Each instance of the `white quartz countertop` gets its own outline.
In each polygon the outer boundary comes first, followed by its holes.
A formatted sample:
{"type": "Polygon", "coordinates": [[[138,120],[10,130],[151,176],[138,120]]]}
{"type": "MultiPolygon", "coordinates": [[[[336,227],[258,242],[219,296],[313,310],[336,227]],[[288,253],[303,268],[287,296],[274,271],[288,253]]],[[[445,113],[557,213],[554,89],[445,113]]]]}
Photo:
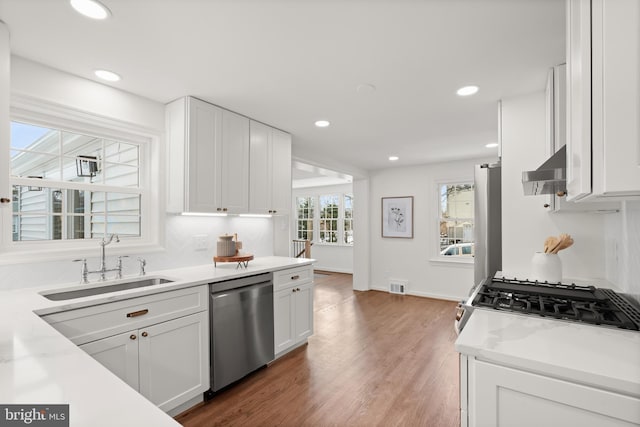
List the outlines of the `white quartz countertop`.
{"type": "Polygon", "coordinates": [[[70,426],[178,426],[177,422],[135,391],[40,318],[40,315],[178,289],[256,274],[311,264],[314,260],[279,257],[260,257],[250,261],[246,269],[236,268],[236,263],[218,263],[217,269],[211,264],[160,271],[148,272],[149,277],[163,276],[176,281],[170,283],[65,301],[51,301],[42,296],[41,292],[78,288],[78,283],[5,291],[0,292],[0,404],[70,404],[70,426]]]}
{"type": "Polygon", "coordinates": [[[640,332],[605,327],[491,310],[475,309],[456,341],[455,347],[458,352],[473,356],[479,359],[597,387],[633,396],[640,397],[640,332]]]}

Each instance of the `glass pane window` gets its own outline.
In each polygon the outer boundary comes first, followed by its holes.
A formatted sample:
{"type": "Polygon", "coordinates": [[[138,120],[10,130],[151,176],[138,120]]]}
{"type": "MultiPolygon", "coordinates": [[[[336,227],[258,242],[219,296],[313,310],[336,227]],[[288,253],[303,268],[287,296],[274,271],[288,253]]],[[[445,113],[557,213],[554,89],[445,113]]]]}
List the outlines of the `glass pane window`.
{"type": "Polygon", "coordinates": [[[319,197],[320,220],[319,223],[319,241],[322,243],[338,243],[339,201],[339,195],[324,195],[319,197]]]}
{"type": "Polygon", "coordinates": [[[10,146],[11,178],[13,191],[12,238],[14,242],[33,240],[66,240],[99,238],[107,234],[116,233],[129,236],[141,236],[142,183],[141,178],[141,149],[139,144],[126,141],[121,141],[25,123],[12,121],[10,146]]]}
{"type": "Polygon", "coordinates": [[[296,235],[297,239],[309,240],[316,243],[353,245],[353,196],[349,194],[330,194],[317,196],[304,196],[296,197],[296,235]]]}
{"type": "Polygon", "coordinates": [[[62,180],[66,182],[76,182],[102,184],[117,186],[136,187],[140,186],[140,146],[131,142],[109,140],[100,137],[46,128],[35,125],[11,121],[11,175],[15,177],[37,177],[48,180],[62,180]]]}
{"type": "Polygon", "coordinates": [[[353,195],[344,195],[344,231],[343,235],[344,237],[343,242],[346,244],[353,244],[353,195]]]}
{"type": "Polygon", "coordinates": [[[313,241],[314,233],[313,235],[314,227],[314,197],[296,197],[297,221],[297,231],[296,233],[297,239],[313,241]]]}
{"type": "Polygon", "coordinates": [[[439,246],[440,254],[446,256],[472,256],[474,249],[473,245],[474,209],[474,192],[473,184],[469,183],[460,183],[458,184],[444,184],[439,186],[439,194],[440,198],[439,203],[440,209],[439,232],[440,237],[439,246]]]}

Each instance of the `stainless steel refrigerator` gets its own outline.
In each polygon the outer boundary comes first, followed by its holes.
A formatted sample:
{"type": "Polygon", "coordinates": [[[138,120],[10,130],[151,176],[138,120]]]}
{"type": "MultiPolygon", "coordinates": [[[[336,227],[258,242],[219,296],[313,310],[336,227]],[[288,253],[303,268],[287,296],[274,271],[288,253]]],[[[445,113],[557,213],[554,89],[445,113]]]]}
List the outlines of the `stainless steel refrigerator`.
{"type": "Polygon", "coordinates": [[[473,286],[477,285],[486,278],[493,275],[502,268],[501,183],[501,168],[500,163],[475,165],[474,184],[474,280],[473,286]]]}

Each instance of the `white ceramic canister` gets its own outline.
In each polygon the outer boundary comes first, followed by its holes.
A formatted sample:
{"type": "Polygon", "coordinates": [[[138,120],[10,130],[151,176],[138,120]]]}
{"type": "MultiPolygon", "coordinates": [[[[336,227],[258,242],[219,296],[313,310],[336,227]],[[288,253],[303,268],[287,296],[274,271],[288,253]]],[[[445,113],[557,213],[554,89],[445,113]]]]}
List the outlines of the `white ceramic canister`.
{"type": "Polygon", "coordinates": [[[236,252],[236,243],[232,239],[235,237],[232,235],[224,235],[219,237],[217,244],[217,256],[224,256],[222,257],[234,256],[236,252]]]}
{"type": "Polygon", "coordinates": [[[532,258],[531,267],[531,280],[546,281],[550,283],[557,283],[562,281],[562,264],[558,254],[545,253],[541,252],[536,252],[532,258]]]}

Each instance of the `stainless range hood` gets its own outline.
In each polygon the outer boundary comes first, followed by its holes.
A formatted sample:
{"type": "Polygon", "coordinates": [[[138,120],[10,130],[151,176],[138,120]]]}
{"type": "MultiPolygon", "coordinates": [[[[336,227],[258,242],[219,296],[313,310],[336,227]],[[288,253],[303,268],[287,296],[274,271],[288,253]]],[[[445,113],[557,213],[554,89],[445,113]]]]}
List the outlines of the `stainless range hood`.
{"type": "Polygon", "coordinates": [[[525,195],[530,195],[553,194],[560,192],[566,192],[566,146],[563,146],[538,168],[533,171],[524,171],[522,174],[522,182],[525,195]]]}

